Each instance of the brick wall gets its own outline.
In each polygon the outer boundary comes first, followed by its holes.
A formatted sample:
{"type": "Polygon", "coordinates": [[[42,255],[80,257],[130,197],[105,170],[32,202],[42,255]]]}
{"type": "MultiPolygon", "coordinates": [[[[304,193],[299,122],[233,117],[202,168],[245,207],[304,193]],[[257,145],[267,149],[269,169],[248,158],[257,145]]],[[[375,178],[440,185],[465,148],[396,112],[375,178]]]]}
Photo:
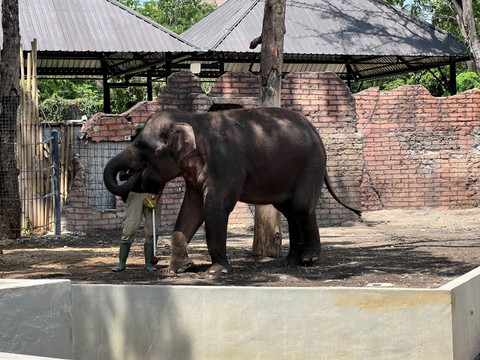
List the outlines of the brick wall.
{"type": "Polygon", "coordinates": [[[358,131],[363,136],[365,168],[361,189],[363,210],[436,208],[447,209],[477,207],[479,202],[480,148],[480,90],[474,90],[446,98],[434,98],[421,86],[405,86],[389,92],[381,93],[376,87],[355,95],[358,120],[358,131]]]}
{"type": "MultiPolygon", "coordinates": [[[[478,179],[480,174],[480,89],[445,98],[434,98],[422,86],[410,86],[383,93],[375,88],[353,95],[334,73],[298,73],[286,76],[282,84],[282,106],[301,112],[313,123],[323,138],[328,154],[328,171],[337,194],[347,203],[364,211],[400,208],[406,209],[429,208],[450,209],[476,207],[479,201],[478,179]]],[[[119,151],[126,146],[125,137],[130,136],[135,123],[144,121],[157,110],[176,109],[205,112],[214,104],[240,104],[245,107],[255,107],[258,101],[259,83],[257,77],[249,73],[228,73],[217,80],[208,95],[203,92],[198,78],[189,72],[180,72],[169,77],[167,85],[155,101],[139,103],[125,113],[117,115],[97,114],[85,124],[80,133],[81,138],[80,155],[88,148],[94,155],[100,144],[119,144],[113,151],[119,151]]],[[[118,199],[112,199],[113,209],[98,211],[93,204],[99,205],[91,195],[98,182],[92,186],[90,182],[103,176],[98,169],[103,169],[111,155],[102,159],[95,155],[93,160],[80,157],[84,167],[78,172],[63,211],[65,227],[70,230],[85,231],[97,228],[121,228],[123,216],[123,203],[118,199]]],[[[357,218],[352,213],[338,205],[324,188],[318,207],[319,225],[326,226],[357,218]]],[[[165,188],[162,225],[173,225],[183,198],[184,180],[176,179],[165,188]]],[[[230,217],[230,224],[242,224],[253,225],[253,207],[239,203],[230,217]]]]}
{"type": "MultiPolygon", "coordinates": [[[[339,197],[349,204],[358,208],[360,204],[360,187],[363,159],[362,142],[356,133],[356,119],[354,98],[343,82],[334,73],[300,73],[287,75],[282,84],[282,106],[301,112],[312,122],[322,136],[329,155],[328,170],[334,187],[339,197]]],[[[179,72],[169,77],[166,86],[156,100],[151,102],[141,102],[123,114],[115,115],[100,113],[91,118],[81,129],[80,136],[85,147],[91,147],[95,153],[95,143],[123,143],[132,133],[135,123],[145,122],[148,117],[156,111],[166,109],[179,109],[189,111],[205,112],[214,104],[239,104],[248,108],[258,106],[259,78],[249,73],[227,73],[216,81],[209,94],[205,94],[201,88],[199,79],[190,72],[179,72]]],[[[91,192],[85,190],[88,180],[85,175],[78,175],[64,210],[64,225],[68,230],[85,231],[92,229],[110,227],[117,228],[121,227],[123,212],[121,202],[115,201],[119,209],[104,210],[101,215],[86,201],[77,201],[81,194],[91,196],[91,192]]],[[[162,225],[173,225],[183,198],[184,184],[182,179],[176,179],[169,183],[164,192],[162,219],[162,225]]],[[[318,204],[319,212],[319,224],[324,225],[338,224],[344,221],[357,218],[353,214],[336,203],[325,189],[318,204]]],[[[239,202],[230,217],[230,224],[253,225],[253,207],[239,202]]],[[[100,160],[96,156],[95,165],[103,168],[108,160],[100,160]]],[[[82,158],[86,168],[94,168],[89,164],[91,160],[82,158]]]]}
{"type": "MultiPolygon", "coordinates": [[[[306,116],[316,128],[323,140],[327,151],[327,170],[336,193],[344,202],[353,207],[360,208],[360,184],[362,180],[363,163],[362,142],[357,135],[356,124],[355,101],[350,91],[343,81],[333,73],[293,73],[285,77],[282,86],[282,107],[291,109],[299,112],[306,116]]],[[[345,221],[357,219],[357,216],[337,203],[324,187],[317,209],[318,222],[320,226],[337,225],[345,221]]]]}

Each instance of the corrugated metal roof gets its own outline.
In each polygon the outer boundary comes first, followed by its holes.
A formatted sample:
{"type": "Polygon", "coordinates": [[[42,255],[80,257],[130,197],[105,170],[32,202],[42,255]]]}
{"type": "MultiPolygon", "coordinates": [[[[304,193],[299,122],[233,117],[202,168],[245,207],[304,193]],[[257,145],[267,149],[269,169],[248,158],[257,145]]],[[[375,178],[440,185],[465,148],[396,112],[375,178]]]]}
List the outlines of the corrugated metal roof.
{"type": "MultiPolygon", "coordinates": [[[[20,34],[25,51],[31,51],[31,41],[37,38],[38,57],[37,68],[38,74],[71,75],[98,75],[117,76],[136,72],[144,74],[149,70],[165,76],[169,70],[165,70],[166,62],[170,66],[179,58],[199,50],[196,46],[180,36],[114,0],[19,0],[19,16],[20,34]]],[[[3,43],[3,34],[0,27],[0,48],[3,43]]]]}
{"type": "MultiPolygon", "coordinates": [[[[197,50],[195,46],[180,36],[114,0],[19,0],[19,11],[20,33],[25,50],[30,50],[30,42],[36,37],[39,51],[85,52],[185,52],[197,50]]],[[[4,37],[0,30],[0,41],[4,37]]]]}
{"type": "MultiPolygon", "coordinates": [[[[191,62],[200,62],[202,67],[201,77],[216,77],[227,71],[259,71],[260,46],[253,50],[249,49],[250,42],[260,35],[263,21],[264,0],[229,0],[208,16],[179,36],[114,0],[19,0],[20,31],[25,50],[29,50],[32,39],[38,40],[38,74],[96,75],[113,76],[136,74],[164,77],[175,71],[187,68],[191,62]]],[[[307,71],[333,71],[343,78],[353,81],[440,66],[468,59],[467,48],[449,34],[376,0],[287,0],[284,58],[284,72],[307,71]]],[[[0,30],[0,47],[2,43],[2,35],[0,30]]]]}
{"type": "MultiPolygon", "coordinates": [[[[284,72],[299,71],[334,71],[345,78],[356,79],[367,78],[443,65],[468,58],[468,49],[453,36],[448,33],[382,2],[374,0],[287,0],[284,45],[284,72]]],[[[212,13],[183,33],[181,35],[197,45],[210,51],[210,57],[214,58],[215,54],[222,53],[225,72],[232,69],[258,71],[260,46],[253,50],[249,48],[250,42],[261,34],[265,4],[263,0],[229,0],[212,13]]]]}
{"type": "MultiPolygon", "coordinates": [[[[285,21],[286,31],[284,41],[284,54],[362,55],[427,56],[454,56],[463,55],[466,49],[458,40],[446,32],[390,6],[375,0],[302,0],[287,0],[286,17],[285,21]]],[[[250,42],[261,34],[264,9],[264,0],[229,0],[212,13],[183,33],[181,35],[198,45],[216,51],[239,52],[261,52],[259,47],[253,50],[249,49],[250,42]]]]}

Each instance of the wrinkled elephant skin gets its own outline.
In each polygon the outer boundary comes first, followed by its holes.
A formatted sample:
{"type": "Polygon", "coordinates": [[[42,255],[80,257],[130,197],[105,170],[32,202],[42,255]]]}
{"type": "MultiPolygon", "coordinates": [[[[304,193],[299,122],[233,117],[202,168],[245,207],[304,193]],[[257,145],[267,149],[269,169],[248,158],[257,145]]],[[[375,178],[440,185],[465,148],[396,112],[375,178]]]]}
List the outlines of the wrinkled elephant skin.
{"type": "Polygon", "coordinates": [[[288,222],[290,238],[290,248],[287,259],[290,264],[309,264],[319,259],[321,250],[319,233],[316,221],[316,206],[324,180],[329,190],[340,203],[353,211],[358,212],[342,203],[333,193],[326,172],[326,153],[321,139],[316,130],[304,116],[292,111],[276,108],[260,108],[256,109],[242,109],[198,114],[179,112],[159,112],[152,116],[130,146],[110,161],[105,168],[104,177],[107,188],[114,193],[119,191],[115,179],[117,172],[121,169],[132,169],[143,163],[142,184],[145,191],[156,193],[161,192],[167,182],[179,176],[184,177],[186,184],[185,195],[172,236],[172,251],[169,270],[177,272],[184,271],[193,264],[188,257],[187,246],[198,228],[205,222],[207,244],[212,263],[209,271],[215,273],[230,272],[232,268],[227,259],[226,250],[227,220],[237,201],[255,204],[272,204],[284,215],[288,222]]]}

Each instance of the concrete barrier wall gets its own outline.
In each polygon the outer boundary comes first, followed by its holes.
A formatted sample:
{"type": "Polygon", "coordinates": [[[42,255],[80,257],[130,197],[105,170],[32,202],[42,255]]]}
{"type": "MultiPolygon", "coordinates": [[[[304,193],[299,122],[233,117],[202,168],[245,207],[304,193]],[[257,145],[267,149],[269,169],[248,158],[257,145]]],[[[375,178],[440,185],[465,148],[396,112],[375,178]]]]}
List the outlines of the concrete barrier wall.
{"type": "Polygon", "coordinates": [[[0,352],[0,359],[3,360],[65,360],[63,359],[48,357],[30,355],[18,354],[10,353],[0,352]]]}
{"type": "Polygon", "coordinates": [[[0,279],[0,352],[49,357],[72,359],[71,302],[71,292],[70,281],[66,280],[8,280],[0,279]]]}
{"type": "Polygon", "coordinates": [[[72,285],[74,349],[75,359],[230,359],[383,359],[453,359],[451,299],[449,291],[433,290],[334,288],[285,288],[148,286],[72,285]]]}
{"type": "Polygon", "coordinates": [[[72,284],[67,280],[0,280],[0,352],[73,359],[103,360],[112,359],[177,359],[186,360],[209,359],[343,359],[369,359],[394,360],[398,359],[473,360],[480,350],[480,267],[438,289],[330,288],[203,287],[183,286],[86,285],[72,284]]]}
{"type": "Polygon", "coordinates": [[[452,326],[454,350],[454,359],[473,359],[472,354],[476,355],[480,353],[480,268],[477,268],[445,285],[440,289],[451,291],[452,301],[452,316],[453,322],[452,326]]]}

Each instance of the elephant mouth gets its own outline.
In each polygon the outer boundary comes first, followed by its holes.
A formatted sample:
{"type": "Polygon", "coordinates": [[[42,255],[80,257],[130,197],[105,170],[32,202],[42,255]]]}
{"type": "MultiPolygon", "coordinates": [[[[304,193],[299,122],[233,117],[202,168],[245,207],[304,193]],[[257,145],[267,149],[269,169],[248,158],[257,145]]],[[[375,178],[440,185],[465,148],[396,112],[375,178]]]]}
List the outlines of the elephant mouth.
{"type": "Polygon", "coordinates": [[[146,192],[154,194],[161,194],[165,188],[165,184],[162,184],[157,181],[156,181],[149,175],[151,171],[150,171],[146,168],[142,169],[141,176],[141,183],[142,189],[146,192]]]}

